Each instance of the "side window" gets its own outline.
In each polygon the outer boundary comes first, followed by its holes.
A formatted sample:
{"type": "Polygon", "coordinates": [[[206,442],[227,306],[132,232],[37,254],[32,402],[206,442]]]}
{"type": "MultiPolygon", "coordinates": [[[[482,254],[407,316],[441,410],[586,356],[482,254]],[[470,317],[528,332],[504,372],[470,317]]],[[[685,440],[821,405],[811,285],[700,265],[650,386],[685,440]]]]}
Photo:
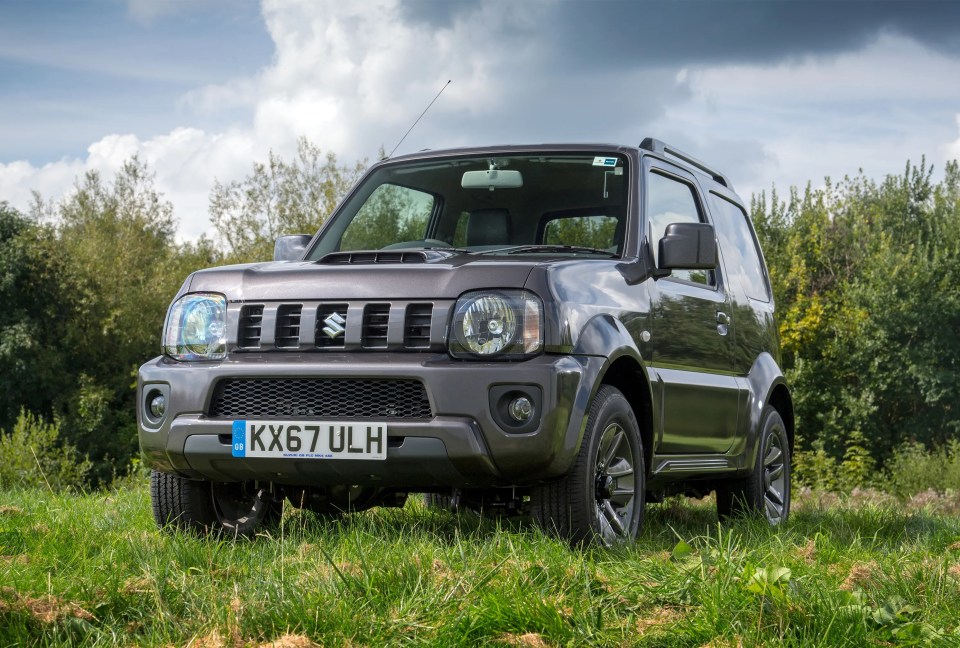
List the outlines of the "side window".
{"type": "Polygon", "coordinates": [[[423,239],[434,205],[434,198],[431,194],[392,184],[382,184],[367,199],[343,234],[339,249],[343,251],[380,249],[391,244],[423,239]]]}
{"type": "MultiPolygon", "coordinates": [[[[664,236],[666,228],[669,224],[688,222],[694,223],[703,222],[697,204],[692,187],[684,183],[652,172],[648,177],[647,190],[647,213],[650,226],[650,240],[655,260],[659,253],[659,241],[664,236]]],[[[715,284],[714,272],[701,270],[674,270],[671,275],[673,278],[711,286],[715,284]]]]}
{"type": "Polygon", "coordinates": [[[731,282],[738,282],[742,289],[749,298],[760,301],[768,302],[770,298],[769,286],[762,267],[761,255],[746,214],[740,207],[712,193],[710,199],[714,223],[723,254],[727,276],[731,282]]]}

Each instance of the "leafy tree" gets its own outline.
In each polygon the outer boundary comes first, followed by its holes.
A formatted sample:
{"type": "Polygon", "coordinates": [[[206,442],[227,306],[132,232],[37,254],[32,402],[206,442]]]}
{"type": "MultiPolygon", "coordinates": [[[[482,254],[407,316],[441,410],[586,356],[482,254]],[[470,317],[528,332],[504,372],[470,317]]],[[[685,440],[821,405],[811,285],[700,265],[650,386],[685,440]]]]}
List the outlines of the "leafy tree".
{"type": "Polygon", "coordinates": [[[960,171],[956,162],[949,163],[939,184],[932,181],[932,170],[923,160],[919,166],[908,163],[903,174],[888,177],[878,184],[862,175],[817,190],[791,191],[788,200],[779,202],[775,193],[768,209],[765,195],[753,201],[754,220],[770,268],[781,319],[781,337],[786,368],[793,387],[802,451],[817,451],[840,461],[861,466],[885,461],[897,447],[911,440],[937,447],[960,435],[960,411],[954,406],[960,385],[960,293],[960,171]]]}
{"type": "Polygon", "coordinates": [[[11,429],[22,407],[37,413],[52,414],[56,398],[71,387],[68,368],[71,349],[67,341],[77,301],[68,271],[68,265],[51,228],[37,225],[6,204],[0,202],[0,302],[3,306],[0,310],[0,428],[11,429]]]}
{"type": "Polygon", "coordinates": [[[212,223],[216,230],[226,258],[233,261],[264,261],[272,258],[275,239],[281,235],[315,232],[357,179],[365,166],[362,162],[352,167],[338,165],[334,153],[322,154],[320,149],[302,137],[298,142],[297,154],[292,162],[287,162],[271,151],[267,164],[255,163],[251,174],[244,179],[223,184],[217,181],[210,195],[209,208],[212,223]]]}
{"type": "MultiPolygon", "coordinates": [[[[168,303],[186,274],[174,237],[175,225],[171,204],[154,187],[154,177],[145,164],[136,157],[127,161],[113,179],[105,181],[98,172],[88,172],[76,185],[75,192],[53,207],[57,223],[58,253],[69,263],[71,291],[76,304],[65,337],[69,347],[71,389],[59,401],[63,435],[96,463],[90,475],[96,481],[105,481],[125,469],[137,450],[133,383],[138,365],[158,353],[160,332],[168,303]]],[[[189,249],[195,252],[203,248],[203,243],[189,249]]]]}

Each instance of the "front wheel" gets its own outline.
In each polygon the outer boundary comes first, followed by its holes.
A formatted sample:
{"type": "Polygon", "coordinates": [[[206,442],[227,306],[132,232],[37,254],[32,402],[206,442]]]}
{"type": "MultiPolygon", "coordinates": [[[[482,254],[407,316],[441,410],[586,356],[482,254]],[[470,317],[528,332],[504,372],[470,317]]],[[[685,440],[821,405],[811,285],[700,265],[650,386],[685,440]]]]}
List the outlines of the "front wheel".
{"type": "Polygon", "coordinates": [[[725,481],[716,488],[718,514],[721,519],[750,514],[762,514],[771,525],[778,525],[789,517],[791,497],[791,452],[786,427],[780,414],[768,405],[763,414],[756,464],[751,474],[745,478],[725,481]]]}
{"type": "Polygon", "coordinates": [[[170,526],[199,533],[221,533],[235,537],[252,535],[261,524],[271,524],[280,519],[280,503],[264,490],[250,483],[219,483],[191,480],[175,475],[154,470],[151,474],[151,496],[155,521],[162,528],[170,526]]]}
{"type": "Polygon", "coordinates": [[[534,488],[531,494],[531,512],[541,526],[578,544],[596,541],[607,546],[634,539],[641,525],[644,511],[645,483],[644,455],[639,426],[630,404],[617,388],[604,384],[592,401],[580,450],[573,467],[561,480],[534,488]]]}

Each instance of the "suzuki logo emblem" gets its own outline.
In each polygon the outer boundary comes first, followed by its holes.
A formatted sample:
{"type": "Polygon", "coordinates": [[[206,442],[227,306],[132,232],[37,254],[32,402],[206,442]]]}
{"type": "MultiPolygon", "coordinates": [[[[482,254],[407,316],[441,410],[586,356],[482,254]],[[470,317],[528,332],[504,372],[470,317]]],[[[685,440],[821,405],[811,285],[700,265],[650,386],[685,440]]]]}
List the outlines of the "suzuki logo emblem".
{"type": "Polygon", "coordinates": [[[321,330],[332,339],[335,339],[344,333],[345,329],[342,325],[346,322],[345,318],[340,315],[336,311],[323,320],[323,322],[326,326],[321,330]]]}

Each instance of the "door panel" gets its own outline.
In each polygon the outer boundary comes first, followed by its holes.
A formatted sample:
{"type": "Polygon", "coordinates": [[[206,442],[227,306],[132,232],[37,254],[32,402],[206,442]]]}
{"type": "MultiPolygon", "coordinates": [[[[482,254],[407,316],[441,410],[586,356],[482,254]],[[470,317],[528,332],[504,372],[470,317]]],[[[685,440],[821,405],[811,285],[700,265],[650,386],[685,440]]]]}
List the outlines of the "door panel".
{"type": "MultiPolygon", "coordinates": [[[[653,350],[651,363],[660,383],[660,443],[654,450],[658,455],[674,454],[723,453],[731,447],[737,430],[739,389],[733,370],[734,334],[731,305],[719,268],[709,272],[675,271],[672,276],[656,280],[652,290],[654,298],[651,343],[653,350]]],[[[658,245],[657,235],[671,222],[708,222],[695,183],[680,173],[658,173],[653,169],[647,178],[646,197],[648,231],[653,247],[658,245]]]]}
{"type": "Polygon", "coordinates": [[[654,349],[653,362],[662,384],[661,398],[662,434],[657,454],[724,452],[732,445],[737,428],[739,387],[732,370],[733,347],[730,326],[722,333],[724,324],[718,322],[718,313],[726,313],[728,304],[722,294],[699,288],[675,291],[678,286],[669,286],[669,281],[660,280],[659,285],[659,300],[655,308],[652,339],[654,349]],[[699,296],[688,294],[695,291],[703,293],[699,296]]]}

